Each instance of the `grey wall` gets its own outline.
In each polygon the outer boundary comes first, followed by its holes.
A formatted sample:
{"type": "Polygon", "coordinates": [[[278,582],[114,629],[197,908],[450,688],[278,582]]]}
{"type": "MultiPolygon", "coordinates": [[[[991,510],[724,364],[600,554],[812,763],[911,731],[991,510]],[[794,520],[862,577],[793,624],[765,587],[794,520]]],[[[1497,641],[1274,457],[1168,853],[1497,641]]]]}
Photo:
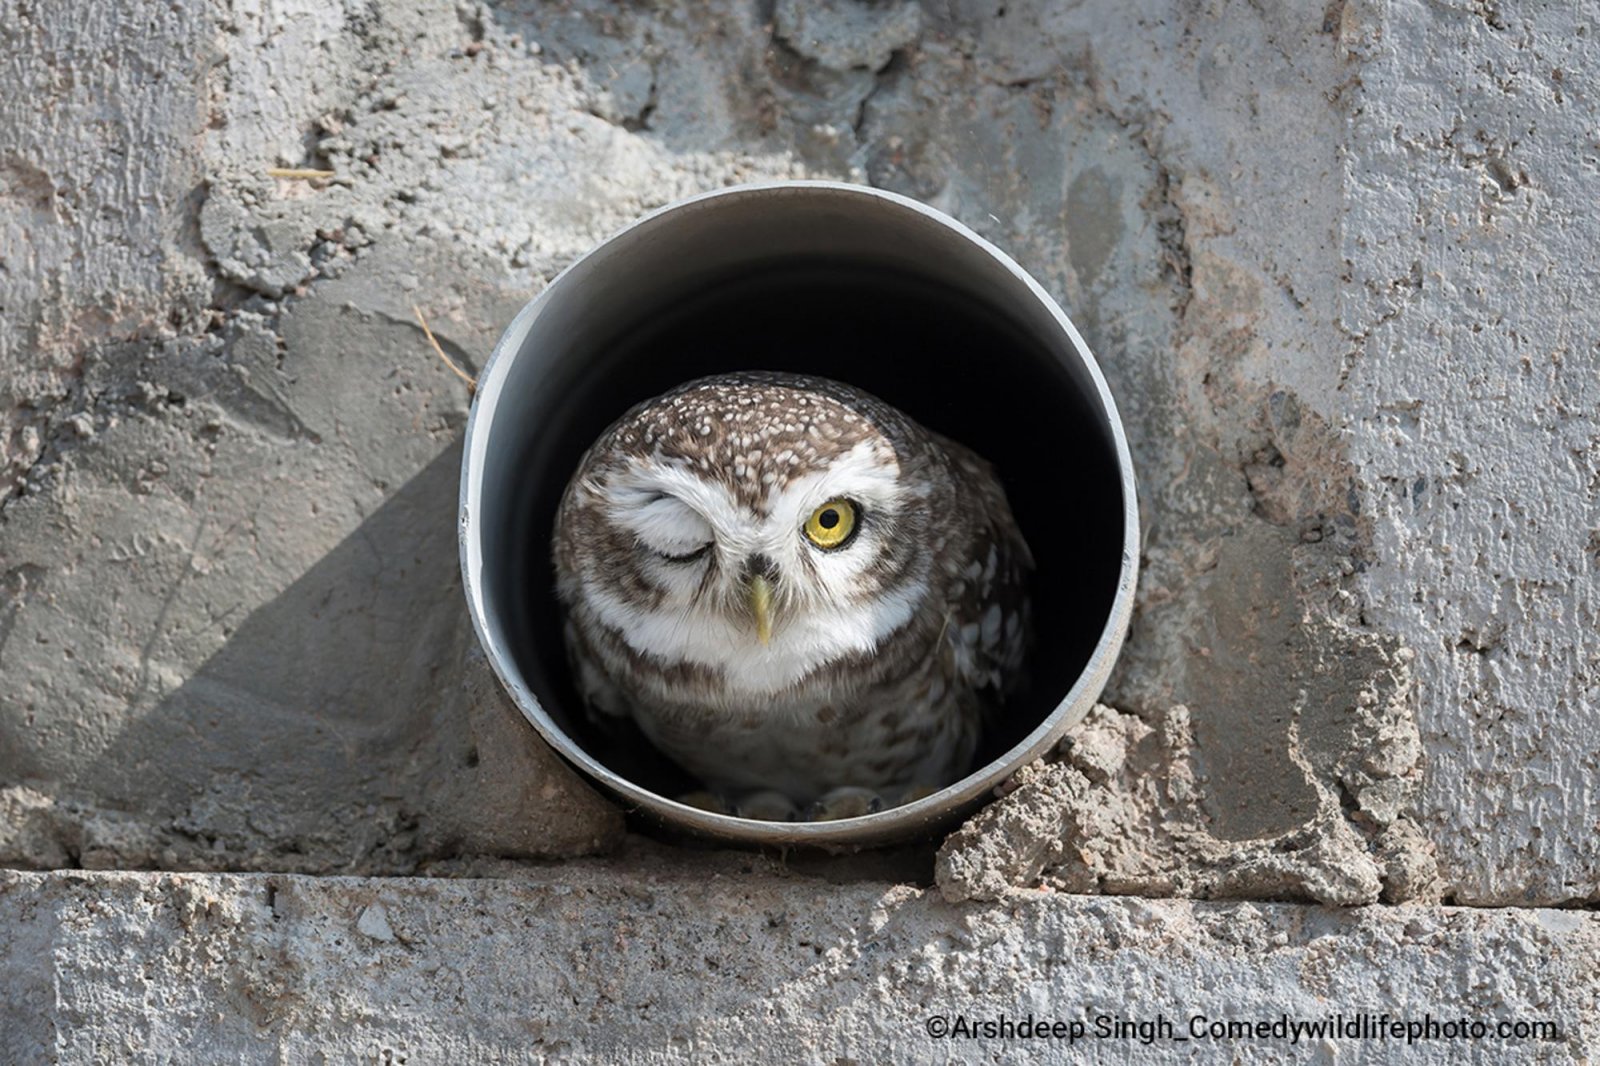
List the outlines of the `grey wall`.
{"type": "Polygon", "coordinates": [[[1042,881],[1078,891],[1324,900],[1567,904],[1600,899],[1600,634],[1600,360],[1592,301],[1600,178],[1592,7],[1363,0],[1314,5],[1167,3],[692,4],[178,3],[11,5],[0,22],[0,551],[0,861],[14,865],[381,873],[428,871],[465,857],[558,857],[617,846],[620,818],[534,743],[472,661],[452,545],[455,467],[468,396],[430,354],[410,310],[420,303],[454,356],[476,367],[513,311],[577,253],[643,211],[694,191],[755,178],[818,176],[868,182],[929,200],[1010,251],[1064,303],[1099,355],[1127,420],[1144,492],[1145,573],[1128,650],[1098,712],[1065,754],[949,841],[937,869],[951,900],[1042,881]],[[330,168],[329,181],[272,179],[268,167],[330,168]]]}

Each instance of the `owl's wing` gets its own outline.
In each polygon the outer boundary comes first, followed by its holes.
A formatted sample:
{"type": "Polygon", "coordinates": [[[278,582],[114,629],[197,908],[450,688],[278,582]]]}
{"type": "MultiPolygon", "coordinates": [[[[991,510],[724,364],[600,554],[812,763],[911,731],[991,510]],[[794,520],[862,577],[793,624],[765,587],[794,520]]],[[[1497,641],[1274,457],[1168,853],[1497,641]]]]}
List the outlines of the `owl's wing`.
{"type": "Polygon", "coordinates": [[[584,705],[590,723],[607,736],[614,737],[632,722],[631,710],[621,690],[616,684],[575,619],[569,616],[565,624],[565,638],[573,682],[584,705]]]}
{"type": "MultiPolygon", "coordinates": [[[[569,614],[565,632],[572,679],[585,709],[590,739],[596,743],[595,747],[584,746],[612,770],[631,780],[650,781],[657,780],[662,772],[658,751],[641,730],[623,691],[615,682],[580,625],[569,614]]],[[[685,791],[694,786],[684,784],[685,791]]]]}
{"type": "Polygon", "coordinates": [[[950,588],[948,621],[946,625],[947,661],[952,683],[973,693],[988,718],[1025,683],[1024,661],[1031,635],[1030,580],[1034,567],[1033,556],[1012,514],[1003,489],[988,464],[959,445],[951,445],[960,487],[974,517],[974,530],[963,556],[949,562],[956,575],[950,588]]]}

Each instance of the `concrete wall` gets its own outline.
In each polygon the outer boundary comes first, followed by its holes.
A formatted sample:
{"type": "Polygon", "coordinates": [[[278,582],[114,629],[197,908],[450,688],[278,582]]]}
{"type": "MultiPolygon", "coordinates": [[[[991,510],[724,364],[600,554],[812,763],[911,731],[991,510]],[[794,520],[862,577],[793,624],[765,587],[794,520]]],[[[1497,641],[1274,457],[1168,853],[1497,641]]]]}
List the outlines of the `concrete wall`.
{"type": "Polygon", "coordinates": [[[1594,1008],[1600,962],[1600,917],[1565,910],[1378,907],[1341,910],[1268,903],[1119,899],[1023,890],[1003,903],[951,905],[926,890],[864,878],[833,885],[760,860],[629,854],[619,861],[583,860],[494,880],[111,873],[70,876],[0,872],[0,947],[30,961],[0,973],[0,1057],[9,1062],[191,1061],[245,1063],[768,1062],[778,1063],[1001,1062],[1584,1062],[1600,1039],[1594,1008]],[[1368,1035],[1286,1034],[1286,1021],[1324,1026],[1339,1014],[1368,1035]],[[1059,1038],[1020,1038],[997,1027],[1028,1019],[1063,1023],[1059,1038]],[[1443,1022],[1492,1027],[1477,1038],[1446,1038],[1443,1022]],[[1213,1030],[1212,1025],[1266,1023],[1262,1035],[1213,1030]],[[1395,1020],[1418,1025],[1413,1042],[1386,1029],[1395,1020]]]}
{"type": "MultiPolygon", "coordinates": [[[[620,814],[545,752],[487,681],[463,613],[451,530],[465,391],[429,353],[411,311],[420,304],[455,358],[476,367],[516,308],[577,254],[642,211],[698,190],[756,178],[816,176],[866,182],[927,199],[1010,251],[1061,300],[1096,350],[1122,407],[1143,486],[1145,565],[1133,634],[1102,706],[1063,751],[942,846],[889,859],[896,878],[935,882],[949,901],[1004,898],[1018,885],[1146,896],[1577,906],[1600,902],[1600,351],[1592,301],[1600,178],[1592,5],[1346,0],[1314,4],[950,2],[629,4],[261,0],[133,5],[12,2],[0,9],[0,495],[0,863],[18,866],[374,874],[468,872],[483,862],[610,852],[626,840],[620,814]],[[332,169],[328,181],[271,178],[270,167],[332,169]]],[[[819,922],[865,889],[808,897],[819,922]]],[[[65,890],[22,878],[11,895],[65,890]]],[[[835,879],[883,875],[863,859],[835,879]]],[[[108,907],[134,882],[107,879],[108,907]]]]}

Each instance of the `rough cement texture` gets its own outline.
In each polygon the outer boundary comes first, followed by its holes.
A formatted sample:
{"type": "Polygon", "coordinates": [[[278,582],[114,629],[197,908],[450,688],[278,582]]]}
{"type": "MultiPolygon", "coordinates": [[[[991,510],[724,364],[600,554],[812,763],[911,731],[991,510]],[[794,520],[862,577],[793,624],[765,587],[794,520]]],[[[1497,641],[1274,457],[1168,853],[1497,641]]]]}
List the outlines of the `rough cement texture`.
{"type": "Polygon", "coordinates": [[[937,884],[947,900],[998,899],[1013,885],[1045,883],[1066,891],[1162,896],[1302,898],[1332,904],[1433,899],[1439,895],[1436,869],[1415,826],[1397,817],[1396,801],[1408,788],[1403,778],[1357,771],[1367,785],[1360,793],[1359,822],[1331,803],[1297,831],[1258,841],[1226,841],[1215,835],[1204,814],[1191,717],[1186,707],[1176,707],[1153,726],[1101,704],[1093,710],[1058,762],[1035,764],[1014,775],[1014,789],[945,840],[936,865],[937,884]],[[1357,833],[1361,823],[1380,827],[1370,849],[1357,833]]]}
{"type": "Polygon", "coordinates": [[[933,202],[1009,250],[1063,301],[1097,352],[1123,409],[1144,492],[1144,574],[1132,636],[1101,711],[1069,748],[947,843],[937,869],[946,896],[987,897],[1041,879],[1080,890],[1321,900],[1555,904],[1600,900],[1600,503],[1600,382],[1592,307],[1597,188],[1594,12],[1579,5],[1340,0],[1324,5],[1119,2],[508,4],[177,0],[156,10],[11,0],[0,14],[0,206],[0,861],[22,864],[408,873],[464,855],[567,855],[616,846],[617,816],[476,696],[451,536],[464,389],[427,353],[410,308],[423,305],[452,355],[475,367],[515,308],[585,247],[644,210],[691,192],[757,177],[826,176],[873,183],[933,202]],[[271,166],[329,168],[331,180],[273,180],[271,166]]]}
{"type": "Polygon", "coordinates": [[[1372,560],[1357,589],[1366,618],[1417,651],[1418,721],[1429,764],[1419,805],[1458,899],[1473,902],[1600,900],[1600,336],[1591,307],[1600,162],[1594,137],[1600,29],[1592,6],[1549,4],[1518,11],[1404,5],[1394,8],[1362,74],[1370,105],[1354,118],[1345,172],[1350,212],[1342,243],[1349,279],[1341,294],[1340,323],[1354,350],[1342,372],[1354,427],[1350,455],[1363,471],[1363,503],[1373,522],[1372,560]],[[1427,39],[1430,47],[1400,51],[1395,39],[1427,39]]]}
{"type": "Polygon", "coordinates": [[[1128,900],[1022,892],[994,905],[952,907],[925,889],[870,880],[835,885],[751,856],[660,857],[630,854],[626,868],[585,859],[500,880],[313,878],[292,875],[0,874],[0,1057],[12,1062],[152,1061],[450,1063],[507,1062],[1053,1062],[1584,1063],[1600,1052],[1600,916],[1569,911],[1390,907],[1337,910],[1278,904],[1128,900]],[[1546,1039],[1419,1040],[1208,1036],[1209,1023],[1322,1021],[1338,1013],[1395,1019],[1553,1024],[1546,1039]],[[1028,1019],[1084,1023],[1079,1041],[928,1036],[928,1025],[1028,1019]],[[1149,1027],[1097,1038],[1095,1019],[1149,1027]]]}

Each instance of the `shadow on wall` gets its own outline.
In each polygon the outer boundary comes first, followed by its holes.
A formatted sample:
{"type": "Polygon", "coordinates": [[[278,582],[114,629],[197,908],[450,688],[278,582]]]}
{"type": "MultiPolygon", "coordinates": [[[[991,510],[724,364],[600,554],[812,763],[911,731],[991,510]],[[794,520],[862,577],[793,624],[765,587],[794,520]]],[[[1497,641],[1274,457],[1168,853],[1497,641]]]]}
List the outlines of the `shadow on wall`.
{"type": "Polygon", "coordinates": [[[440,757],[435,742],[471,635],[461,601],[453,506],[460,455],[459,441],[439,454],[303,575],[239,625],[222,649],[151,710],[130,722],[99,762],[97,786],[103,793],[146,796],[158,810],[183,812],[170,828],[180,837],[256,867],[270,860],[277,868],[383,867],[403,858],[374,854],[380,847],[402,852],[418,814],[410,799],[416,782],[440,757]]]}

